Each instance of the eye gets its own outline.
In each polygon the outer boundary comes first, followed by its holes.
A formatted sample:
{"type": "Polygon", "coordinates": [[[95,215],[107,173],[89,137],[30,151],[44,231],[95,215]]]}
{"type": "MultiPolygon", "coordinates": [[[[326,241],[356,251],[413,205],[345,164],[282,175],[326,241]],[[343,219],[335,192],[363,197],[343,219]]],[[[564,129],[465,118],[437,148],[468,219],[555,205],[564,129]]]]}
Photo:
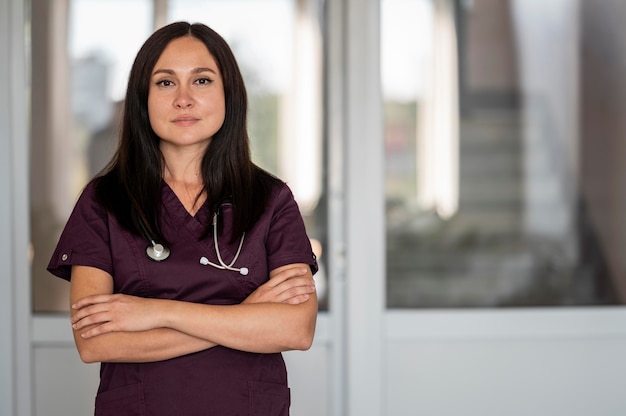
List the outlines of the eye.
{"type": "Polygon", "coordinates": [[[165,79],[166,80],[161,80],[156,82],[155,84],[160,87],[168,87],[173,85],[173,82],[165,79]]]}
{"type": "Polygon", "coordinates": [[[213,81],[209,78],[200,78],[195,81],[195,82],[200,85],[208,85],[212,83],[213,81]]]}

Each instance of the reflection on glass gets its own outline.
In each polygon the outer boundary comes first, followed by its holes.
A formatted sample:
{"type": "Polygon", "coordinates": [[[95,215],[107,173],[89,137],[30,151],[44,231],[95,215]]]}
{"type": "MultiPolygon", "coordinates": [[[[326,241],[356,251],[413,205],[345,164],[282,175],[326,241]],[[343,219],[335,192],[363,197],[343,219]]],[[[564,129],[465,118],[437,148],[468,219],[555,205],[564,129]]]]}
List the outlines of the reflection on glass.
{"type": "MultiPolygon", "coordinates": [[[[581,59],[579,52],[580,11],[576,2],[560,1],[545,3],[520,0],[456,2],[451,0],[382,0],[382,68],[385,103],[387,210],[387,256],[388,308],[592,305],[617,303],[622,253],[624,233],[601,216],[613,210],[610,200],[596,198],[597,193],[580,185],[600,176],[604,165],[593,161],[579,149],[594,140],[579,130],[579,108],[587,108],[579,86],[594,84],[577,71],[581,59]],[[405,56],[403,69],[391,64],[394,54],[405,56]]],[[[624,194],[604,183],[603,189],[624,194]]],[[[590,35],[590,44],[601,39],[590,35]]]]}
{"type": "MultiPolygon", "coordinates": [[[[140,46],[153,30],[153,0],[74,0],[52,4],[35,0],[32,14],[48,24],[34,25],[33,44],[33,118],[32,190],[33,292],[35,312],[67,312],[68,298],[67,285],[59,279],[52,279],[45,269],[51,252],[82,188],[92,176],[102,169],[116,148],[118,121],[130,66],[140,46]],[[48,48],[58,53],[47,54],[48,48]]],[[[322,248],[325,243],[325,215],[322,204],[321,119],[321,40],[318,1],[269,0],[251,1],[218,0],[207,2],[173,0],[168,2],[168,21],[183,20],[204,22],[222,34],[234,49],[248,88],[249,108],[249,132],[255,162],[289,182],[303,213],[309,234],[314,241],[323,268],[322,248]]],[[[325,278],[323,271],[315,277],[323,299],[325,278]]]]}
{"type": "Polygon", "coordinates": [[[109,159],[115,149],[119,103],[124,94],[126,79],[133,58],[142,43],[152,30],[152,0],[72,0],[68,2],[51,2],[33,1],[33,18],[40,24],[33,24],[32,88],[32,121],[31,198],[32,240],[34,251],[32,272],[33,278],[33,304],[35,312],[67,311],[69,302],[67,286],[62,280],[51,278],[45,268],[61,231],[83,186],[109,159]]]}
{"type": "Polygon", "coordinates": [[[315,276],[321,307],[326,308],[326,281],[323,251],[326,233],[326,215],[323,200],[322,161],[322,44],[319,0],[264,0],[260,1],[240,0],[215,0],[204,2],[189,0],[169,0],[168,21],[201,21],[219,32],[232,47],[246,83],[249,104],[248,123],[253,160],[260,166],[285,180],[290,186],[299,205],[320,264],[320,271],[315,276]]]}

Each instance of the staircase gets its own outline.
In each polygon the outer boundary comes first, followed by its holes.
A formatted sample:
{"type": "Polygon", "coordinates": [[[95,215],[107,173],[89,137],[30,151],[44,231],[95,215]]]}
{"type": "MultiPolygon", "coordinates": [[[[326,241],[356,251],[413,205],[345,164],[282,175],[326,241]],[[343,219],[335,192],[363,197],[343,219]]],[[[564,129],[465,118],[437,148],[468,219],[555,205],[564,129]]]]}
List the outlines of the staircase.
{"type": "Polygon", "coordinates": [[[463,119],[460,126],[459,176],[459,210],[452,219],[444,220],[431,213],[418,213],[419,218],[407,218],[406,223],[388,230],[387,248],[388,308],[417,307],[475,307],[558,304],[571,281],[581,271],[566,267],[555,269],[554,262],[558,255],[555,248],[529,241],[523,235],[523,171],[522,124],[518,113],[501,111],[476,113],[463,119]]]}

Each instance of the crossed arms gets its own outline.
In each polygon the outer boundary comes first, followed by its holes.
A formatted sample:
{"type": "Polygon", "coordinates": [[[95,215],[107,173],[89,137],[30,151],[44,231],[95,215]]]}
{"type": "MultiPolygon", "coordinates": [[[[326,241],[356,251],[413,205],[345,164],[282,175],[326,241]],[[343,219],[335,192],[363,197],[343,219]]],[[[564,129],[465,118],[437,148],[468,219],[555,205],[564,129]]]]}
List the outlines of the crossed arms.
{"type": "Polygon", "coordinates": [[[182,301],[146,298],[113,293],[113,280],[111,275],[99,269],[86,266],[73,266],[70,292],[71,318],[75,342],[83,362],[147,362],[164,360],[204,350],[219,345],[248,352],[267,353],[295,350],[305,350],[311,347],[314,334],[317,314],[317,301],[313,279],[309,266],[304,264],[291,264],[271,271],[269,281],[259,287],[239,305],[208,305],[182,301]]]}

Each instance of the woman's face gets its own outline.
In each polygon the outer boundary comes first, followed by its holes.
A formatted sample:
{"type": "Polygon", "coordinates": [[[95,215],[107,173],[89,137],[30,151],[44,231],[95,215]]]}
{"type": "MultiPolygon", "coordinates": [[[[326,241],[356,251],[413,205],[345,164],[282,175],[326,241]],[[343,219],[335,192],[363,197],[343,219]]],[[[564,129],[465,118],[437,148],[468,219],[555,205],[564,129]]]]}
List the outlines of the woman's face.
{"type": "Polygon", "coordinates": [[[153,130],[161,139],[161,147],[168,146],[179,147],[206,148],[212,137],[222,126],[225,116],[225,103],[223,81],[215,60],[203,43],[194,37],[182,37],[171,41],[165,49],[156,63],[152,73],[148,99],[148,110],[150,122],[153,130]]]}

